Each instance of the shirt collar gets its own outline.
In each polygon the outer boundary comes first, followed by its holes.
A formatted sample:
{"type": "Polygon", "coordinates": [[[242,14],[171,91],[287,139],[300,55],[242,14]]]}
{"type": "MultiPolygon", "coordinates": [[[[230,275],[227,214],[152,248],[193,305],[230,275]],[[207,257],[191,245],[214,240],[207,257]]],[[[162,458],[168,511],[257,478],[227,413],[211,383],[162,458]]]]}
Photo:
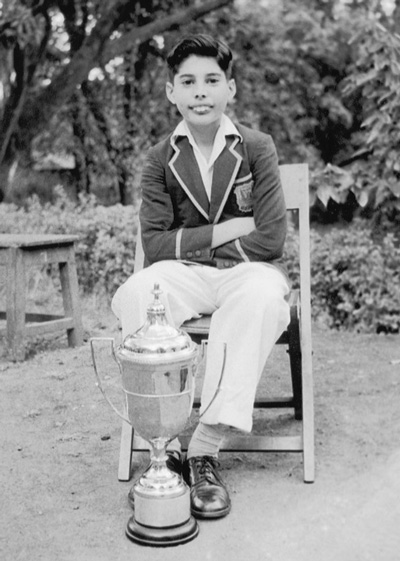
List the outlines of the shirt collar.
{"type": "MultiPolygon", "coordinates": [[[[221,120],[219,129],[223,134],[225,136],[235,136],[239,137],[240,141],[243,142],[243,138],[237,128],[232,121],[227,115],[223,114],[221,120]]],[[[177,126],[172,134],[172,141],[175,141],[179,137],[187,137],[194,142],[193,137],[185,121],[183,119],[177,126]]]]}

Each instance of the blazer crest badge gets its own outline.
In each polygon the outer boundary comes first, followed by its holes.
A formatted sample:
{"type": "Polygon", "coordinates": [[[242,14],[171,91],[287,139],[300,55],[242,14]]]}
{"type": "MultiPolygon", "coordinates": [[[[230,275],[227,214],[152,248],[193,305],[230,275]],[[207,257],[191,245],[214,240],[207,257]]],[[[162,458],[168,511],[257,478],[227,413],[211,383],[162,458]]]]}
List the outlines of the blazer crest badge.
{"type": "Polygon", "coordinates": [[[252,192],[254,184],[253,180],[240,184],[235,187],[234,192],[236,196],[237,203],[240,211],[246,213],[252,211],[253,207],[253,203],[252,192]]]}

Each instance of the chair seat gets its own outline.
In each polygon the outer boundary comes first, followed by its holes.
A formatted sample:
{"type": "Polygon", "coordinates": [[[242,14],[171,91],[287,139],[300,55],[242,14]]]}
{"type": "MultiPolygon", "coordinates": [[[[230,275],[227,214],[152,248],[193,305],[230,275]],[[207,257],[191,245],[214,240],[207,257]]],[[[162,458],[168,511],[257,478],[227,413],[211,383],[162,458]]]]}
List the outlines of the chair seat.
{"type": "MultiPolygon", "coordinates": [[[[184,330],[192,336],[196,340],[200,340],[208,337],[209,329],[210,329],[211,315],[205,314],[199,318],[195,318],[185,321],[181,327],[184,330]]],[[[293,314],[297,315],[299,307],[299,290],[291,290],[289,298],[289,304],[291,312],[291,317],[293,314]]],[[[288,332],[286,329],[281,335],[275,344],[281,345],[284,344],[288,344],[288,332]]]]}

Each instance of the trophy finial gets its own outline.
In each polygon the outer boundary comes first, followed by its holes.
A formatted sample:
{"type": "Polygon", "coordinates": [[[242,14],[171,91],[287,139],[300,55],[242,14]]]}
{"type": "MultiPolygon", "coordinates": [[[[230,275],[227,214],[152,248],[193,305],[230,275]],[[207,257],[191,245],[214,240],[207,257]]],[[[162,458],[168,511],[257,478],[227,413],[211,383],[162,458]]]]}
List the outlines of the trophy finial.
{"type": "Polygon", "coordinates": [[[159,298],[162,293],[162,291],[160,288],[160,287],[159,283],[155,283],[154,286],[153,291],[152,289],[152,294],[154,294],[155,300],[154,304],[155,303],[159,303],[159,298]]]}
{"type": "Polygon", "coordinates": [[[161,323],[165,323],[166,321],[165,315],[166,311],[164,306],[160,299],[160,295],[164,292],[160,289],[160,285],[156,282],[152,291],[151,292],[154,296],[153,302],[149,305],[147,309],[148,317],[157,317],[161,323]]]}

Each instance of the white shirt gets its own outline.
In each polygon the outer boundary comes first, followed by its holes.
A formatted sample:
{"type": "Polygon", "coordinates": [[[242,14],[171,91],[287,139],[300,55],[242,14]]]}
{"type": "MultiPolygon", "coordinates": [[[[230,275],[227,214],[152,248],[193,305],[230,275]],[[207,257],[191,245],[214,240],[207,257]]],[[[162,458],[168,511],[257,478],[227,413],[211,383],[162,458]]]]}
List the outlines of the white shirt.
{"type": "Polygon", "coordinates": [[[179,123],[173,133],[172,138],[175,139],[180,136],[186,136],[191,144],[200,172],[207,195],[210,201],[211,195],[211,190],[214,168],[214,164],[216,160],[222,152],[226,144],[226,136],[231,135],[239,136],[242,141],[242,138],[238,130],[229,117],[223,114],[221,120],[220,125],[215,136],[212,152],[208,162],[200,150],[193,136],[184,120],[179,123]]]}

